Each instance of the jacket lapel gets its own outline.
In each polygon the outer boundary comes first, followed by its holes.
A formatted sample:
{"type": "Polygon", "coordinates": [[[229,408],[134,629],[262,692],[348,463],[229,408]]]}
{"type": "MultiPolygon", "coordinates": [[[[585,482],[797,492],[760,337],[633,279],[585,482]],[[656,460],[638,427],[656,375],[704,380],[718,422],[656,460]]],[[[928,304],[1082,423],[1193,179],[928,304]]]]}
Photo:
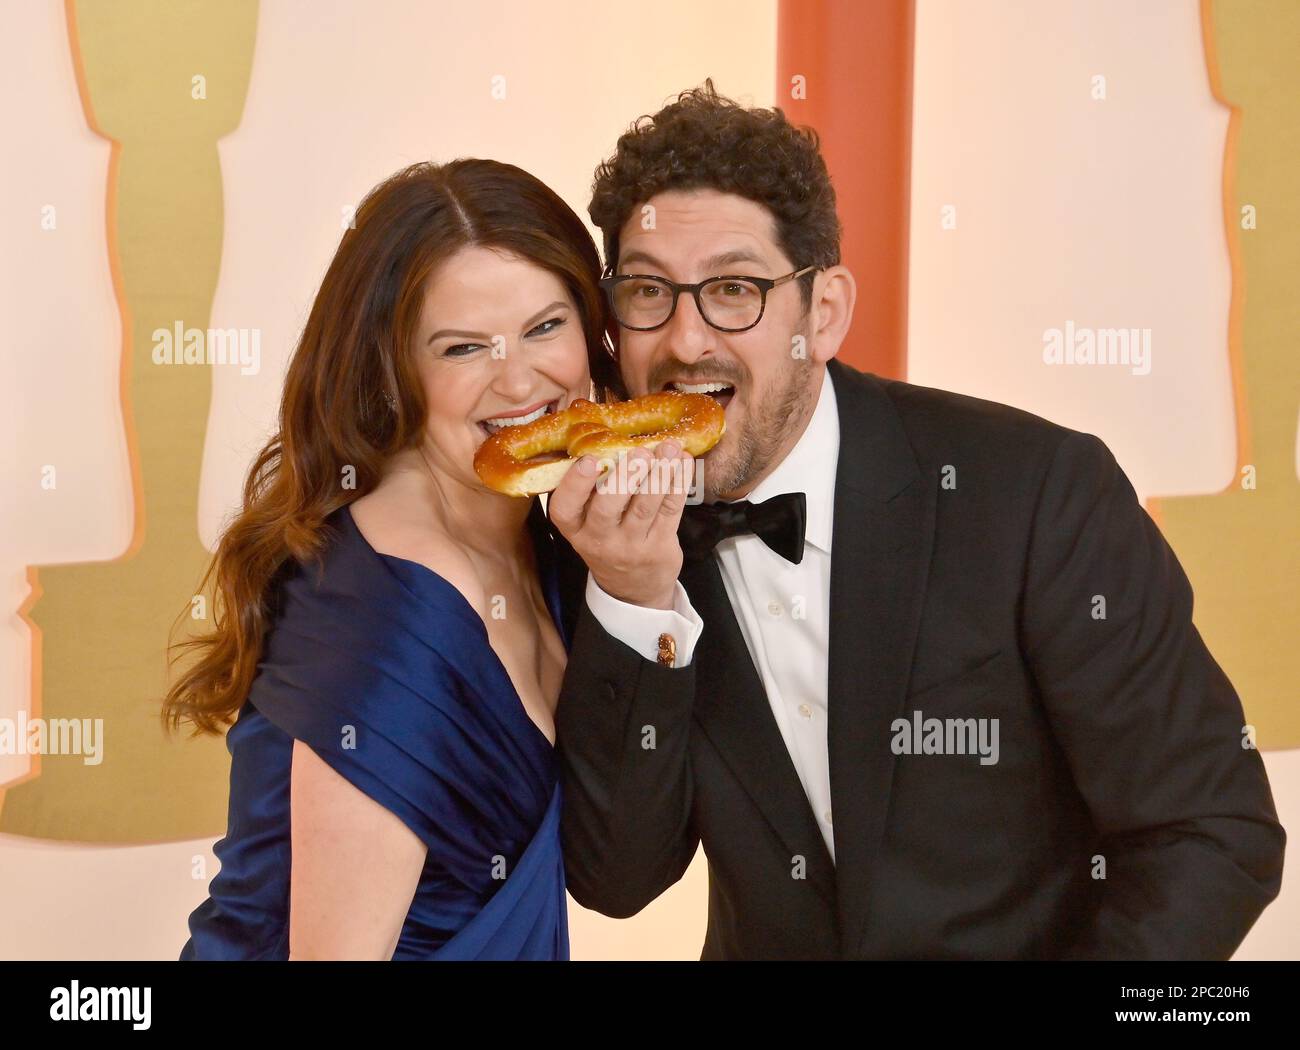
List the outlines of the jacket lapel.
{"type": "Polygon", "coordinates": [[[832,906],[835,901],[835,869],[772,711],[760,676],[754,667],[714,556],[686,564],[680,579],[704,625],[693,659],[696,669],[695,719],[719,754],[784,844],[792,871],[798,857],[804,858],[804,875],[832,906]]]}
{"type": "Polygon", "coordinates": [[[921,471],[891,400],[877,379],[832,361],[829,366],[836,393],[841,433],[834,507],[828,685],[828,741],[834,839],[836,850],[838,916],[844,955],[856,956],[864,936],[871,885],[883,837],[896,758],[888,746],[890,726],[903,707],[920,620],[934,534],[938,480],[921,471]]]}

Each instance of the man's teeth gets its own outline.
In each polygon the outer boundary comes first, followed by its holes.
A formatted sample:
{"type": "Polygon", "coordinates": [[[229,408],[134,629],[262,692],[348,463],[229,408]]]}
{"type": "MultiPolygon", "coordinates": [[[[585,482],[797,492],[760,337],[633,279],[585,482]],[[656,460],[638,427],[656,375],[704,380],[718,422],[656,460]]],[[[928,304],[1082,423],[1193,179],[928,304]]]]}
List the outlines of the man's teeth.
{"type": "Polygon", "coordinates": [[[671,387],[681,393],[714,393],[732,390],[731,384],[716,382],[710,382],[691,384],[676,382],[671,382],[671,387]]]}
{"type": "Polygon", "coordinates": [[[507,427],[522,425],[532,422],[554,411],[556,402],[552,402],[539,408],[534,412],[524,416],[502,417],[487,419],[480,421],[482,426],[491,433],[507,427]]]}

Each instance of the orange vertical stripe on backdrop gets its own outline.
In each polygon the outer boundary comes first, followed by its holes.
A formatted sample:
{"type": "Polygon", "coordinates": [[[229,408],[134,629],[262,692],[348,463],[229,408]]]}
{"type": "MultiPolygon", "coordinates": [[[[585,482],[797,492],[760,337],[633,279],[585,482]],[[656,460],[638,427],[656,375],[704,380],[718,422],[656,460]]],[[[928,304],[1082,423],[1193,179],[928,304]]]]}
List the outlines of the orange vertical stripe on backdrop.
{"type": "Polygon", "coordinates": [[[793,123],[816,128],[836,189],[839,214],[844,227],[841,259],[854,273],[858,294],[852,327],[839,356],[853,366],[890,377],[906,378],[907,283],[914,16],[914,0],[780,0],[778,10],[776,103],[793,123]],[[805,98],[792,97],[797,77],[803,77],[805,98]]]}

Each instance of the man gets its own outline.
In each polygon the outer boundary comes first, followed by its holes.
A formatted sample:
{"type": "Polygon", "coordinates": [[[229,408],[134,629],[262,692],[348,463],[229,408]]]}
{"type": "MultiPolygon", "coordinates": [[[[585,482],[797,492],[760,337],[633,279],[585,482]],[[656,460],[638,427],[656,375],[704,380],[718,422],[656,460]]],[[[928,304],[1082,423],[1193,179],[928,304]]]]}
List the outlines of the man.
{"type": "Polygon", "coordinates": [[[833,191],[814,136],[793,129],[778,111],[748,110],[716,95],[710,82],[629,131],[596,176],[590,214],[605,236],[619,368],[630,397],[666,388],[712,391],[727,409],[724,439],[699,461],[705,506],[681,509],[681,498],[594,491],[590,465],[571,472],[550,499],[550,517],[591,571],[571,560],[568,610],[577,635],[556,721],[565,801],[563,828],[568,888],[578,902],[612,916],[631,916],[680,878],[702,842],[709,864],[709,922],[702,958],[1228,958],[1280,886],[1284,841],[1259,753],[1244,744],[1242,704],[1191,623],[1192,593],[1184,573],[1103,442],[1007,406],[863,374],[833,360],[850,323],[856,288],[840,259],[833,191]]]}

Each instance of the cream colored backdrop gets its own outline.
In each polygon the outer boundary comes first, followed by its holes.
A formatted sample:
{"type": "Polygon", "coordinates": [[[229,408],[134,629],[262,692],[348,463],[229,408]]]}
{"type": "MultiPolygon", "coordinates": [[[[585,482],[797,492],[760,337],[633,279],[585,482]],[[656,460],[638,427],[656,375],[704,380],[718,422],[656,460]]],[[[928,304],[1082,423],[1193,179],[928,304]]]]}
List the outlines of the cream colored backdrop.
{"type": "MultiPolygon", "coordinates": [[[[1231,382],[1223,354],[1230,281],[1219,200],[1226,113],[1209,95],[1196,4],[918,2],[909,379],[1009,402],[1104,437],[1144,497],[1218,491],[1234,470],[1231,382]],[[1041,331],[1066,323],[1154,329],[1152,374],[1041,365],[1041,331]],[[1093,73],[1107,76],[1107,101],[1088,98],[1093,73]],[[956,228],[941,226],[943,206],[956,206],[956,228]]],[[[241,120],[219,143],[223,238],[210,327],[260,330],[261,371],[215,368],[199,486],[197,532],[210,547],[273,417],[285,363],[350,206],[385,174],[414,160],[484,154],[521,165],[549,183],[584,217],[592,168],[631,119],[711,75],[721,90],[764,106],[775,102],[776,0],[661,0],[649,22],[645,6],[589,2],[469,4],[264,0],[259,9],[251,74],[241,120]]],[[[31,164],[0,167],[5,209],[2,297],[6,380],[0,387],[4,491],[21,494],[0,513],[0,570],[7,615],[0,629],[0,718],[29,708],[32,635],[16,611],[28,597],[25,565],[118,558],[132,535],[131,477],[116,384],[123,339],[104,237],[109,144],[89,130],[78,99],[63,7],[15,3],[1,46],[7,141],[29,141],[31,164]],[[53,459],[82,481],[44,502],[29,480],[53,459]],[[48,198],[61,201],[57,238],[34,218],[48,198]]],[[[0,834],[0,958],[174,958],[186,936],[185,921],[216,869],[211,837],[147,845],[79,844],[0,834]]],[[[707,879],[702,853],[682,881],[634,919],[614,922],[570,904],[573,958],[697,958],[703,937],[707,879]]],[[[1238,956],[1297,958],[1300,894],[1293,877],[1238,956]]],[[[1300,751],[1265,752],[1284,825],[1300,817],[1300,751]]],[[[0,755],[0,787],[29,775],[27,758],[0,755]]]]}
{"type": "MultiPolygon", "coordinates": [[[[198,533],[210,547],[274,416],[285,364],[349,209],[380,178],[415,160],[484,155],[516,163],[545,180],[583,217],[592,171],[630,119],[658,108],[669,95],[712,75],[723,90],[765,107],[774,101],[775,1],[661,2],[650,24],[641,6],[602,4],[335,2],[270,0],[260,5],[250,82],[239,126],[219,143],[224,230],[211,327],[260,330],[261,371],[245,377],[238,368],[214,368],[199,495],[198,533]]],[[[15,613],[28,597],[25,565],[119,558],[131,538],[133,499],[117,384],[124,329],[114,299],[105,221],[110,146],[88,128],[78,100],[65,10],[52,3],[14,5],[2,43],[8,139],[32,143],[32,170],[2,166],[5,208],[4,357],[11,380],[0,387],[0,416],[14,428],[4,438],[4,490],[20,496],[5,504],[0,559],[7,613],[0,635],[0,718],[31,710],[31,630],[15,613]],[[60,465],[58,490],[44,493],[32,482],[51,461],[60,465]],[[39,226],[45,201],[59,200],[57,235],[39,226]]],[[[185,922],[216,870],[211,837],[143,846],[84,845],[0,834],[0,958],[175,958],[187,935],[185,922]]],[[[697,958],[703,937],[706,879],[702,854],[684,880],[636,919],[618,923],[570,904],[573,957],[697,958]]],[[[0,787],[29,776],[30,758],[2,756],[0,787]]],[[[149,5],[132,3],[114,14],[148,25],[149,5]]]]}
{"type": "MultiPolygon", "coordinates": [[[[1104,439],[1174,546],[1196,589],[1196,624],[1242,695],[1248,720],[1259,723],[1259,741],[1282,824],[1292,834],[1283,890],[1242,944],[1236,958],[1300,958],[1300,874],[1294,861],[1300,818],[1300,751],[1297,747],[1294,654],[1300,582],[1293,569],[1300,538],[1296,514],[1275,512],[1296,499],[1296,401],[1265,413],[1263,390],[1295,390],[1295,306],[1277,313],[1295,294],[1277,287],[1282,266],[1268,260],[1238,276],[1238,291],[1273,323],[1246,327],[1244,372],[1252,381],[1235,408],[1229,350],[1229,317],[1233,280],[1225,231],[1224,176],[1230,111],[1211,94],[1200,6],[1190,0],[1050,2],[1031,0],[918,0],[913,139],[908,380],[1012,404],[1104,439]],[[1281,445],[1287,453],[1260,482],[1261,501],[1240,526],[1211,534],[1208,560],[1185,528],[1179,498],[1236,488],[1238,463],[1262,463],[1267,448],[1281,445]],[[1044,331],[1078,327],[1151,330],[1149,373],[1118,365],[1044,364],[1044,331]],[[1230,609],[1245,634],[1264,639],[1254,647],[1235,644],[1213,595],[1224,579],[1249,581],[1244,607],[1230,609]],[[1255,437],[1253,452],[1238,443],[1236,412],[1255,437]]],[[[1243,188],[1263,165],[1292,214],[1295,183],[1284,189],[1280,165],[1246,149],[1263,138],[1270,157],[1297,160],[1300,135],[1281,140],[1256,110],[1285,74],[1272,40],[1294,40],[1300,21],[1294,4],[1254,5],[1255,17],[1208,27],[1237,72],[1228,86],[1245,95],[1241,147],[1230,159],[1243,188]],[[1248,83],[1240,67],[1254,66],[1261,81],[1248,83]]],[[[1271,209],[1250,195],[1268,216],[1267,224],[1238,234],[1247,246],[1295,243],[1295,230],[1279,199],[1271,209]]],[[[1221,4],[1220,21],[1244,5],[1221,4]]],[[[1266,191],[1256,176],[1248,192],[1266,191]]]]}

